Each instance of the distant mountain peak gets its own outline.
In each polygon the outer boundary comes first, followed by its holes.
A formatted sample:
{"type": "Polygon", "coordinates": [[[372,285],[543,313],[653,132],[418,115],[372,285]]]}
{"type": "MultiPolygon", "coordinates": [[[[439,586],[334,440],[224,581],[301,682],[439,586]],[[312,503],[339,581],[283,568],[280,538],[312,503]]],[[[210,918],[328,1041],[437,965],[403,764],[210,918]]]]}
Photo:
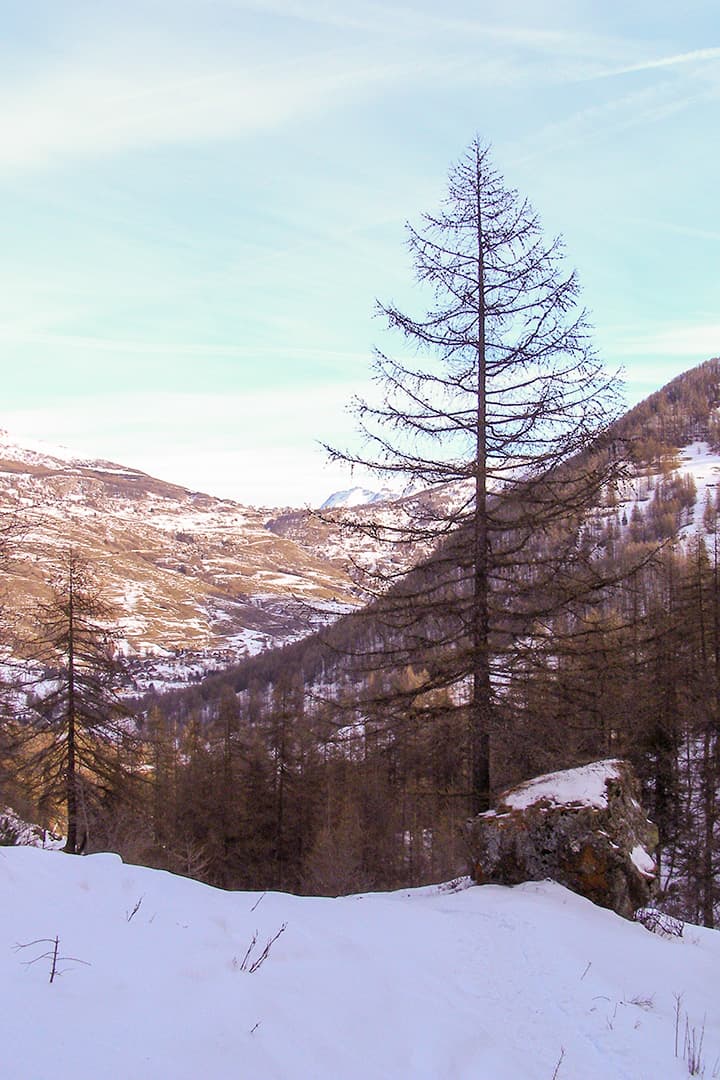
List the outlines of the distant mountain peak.
{"type": "Polygon", "coordinates": [[[0,451],[5,457],[15,460],[65,462],[74,464],[86,460],[79,455],[73,452],[67,447],[52,444],[39,440],[16,436],[4,428],[0,428],[0,451]]]}
{"type": "Polygon", "coordinates": [[[331,509],[343,507],[353,507],[381,502],[392,501],[399,496],[385,487],[380,491],[373,491],[356,485],[355,487],[333,493],[322,503],[320,509],[331,509]]]}

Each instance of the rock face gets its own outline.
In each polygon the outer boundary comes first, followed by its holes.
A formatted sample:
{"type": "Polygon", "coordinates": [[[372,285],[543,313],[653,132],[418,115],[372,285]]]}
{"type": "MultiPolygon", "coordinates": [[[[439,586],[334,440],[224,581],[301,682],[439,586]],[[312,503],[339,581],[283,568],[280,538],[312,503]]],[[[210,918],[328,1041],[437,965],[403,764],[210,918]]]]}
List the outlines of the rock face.
{"type": "Polygon", "coordinates": [[[55,834],[37,825],[25,822],[10,807],[0,807],[0,846],[30,846],[56,850],[62,848],[65,843],[65,838],[55,834]]]}
{"type": "Polygon", "coordinates": [[[471,873],[476,883],[518,884],[526,881],[552,879],[598,904],[631,919],[635,910],[647,904],[654,891],[656,867],[651,855],[658,841],[657,831],[645,815],[638,801],[638,785],[629,763],[619,760],[604,760],[579,768],[537,777],[501,794],[496,808],[468,822],[465,835],[471,862],[471,873]]]}

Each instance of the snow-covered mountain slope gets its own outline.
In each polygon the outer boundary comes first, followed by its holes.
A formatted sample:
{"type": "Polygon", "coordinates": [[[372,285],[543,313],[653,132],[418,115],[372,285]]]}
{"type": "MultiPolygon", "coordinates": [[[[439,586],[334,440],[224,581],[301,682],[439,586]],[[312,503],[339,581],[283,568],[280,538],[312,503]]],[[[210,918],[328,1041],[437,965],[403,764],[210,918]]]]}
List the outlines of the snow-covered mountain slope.
{"type": "MultiPolygon", "coordinates": [[[[441,536],[443,521],[473,507],[472,483],[464,482],[442,486],[392,500],[342,505],[319,511],[291,510],[271,519],[267,526],[279,535],[291,540],[315,555],[348,566],[348,571],[360,585],[377,573],[377,582],[408,571],[433,549],[432,535],[441,536]],[[416,541],[403,543],[402,536],[414,536],[416,541]]],[[[605,505],[588,509],[587,523],[602,533],[612,526],[618,539],[663,540],[675,535],[681,542],[703,533],[705,508],[709,497],[716,500],[720,473],[720,454],[705,441],[697,439],[680,446],[674,460],[668,457],[632,468],[627,480],[605,505]],[[668,503],[676,495],[675,486],[684,484],[691,493],[671,524],[666,520],[668,503]]]]}
{"type": "Polygon", "coordinates": [[[444,485],[387,500],[341,505],[318,511],[290,510],[271,519],[267,524],[277,535],[290,539],[316,555],[347,567],[348,573],[360,584],[367,583],[365,575],[377,573],[389,579],[408,570],[429,555],[434,546],[433,537],[441,535],[443,520],[469,504],[472,497],[472,485],[463,482],[444,485]]]}
{"type": "MultiPolygon", "coordinates": [[[[139,685],[166,680],[179,672],[200,674],[271,645],[302,636],[358,601],[367,569],[388,581],[412,568],[432,551],[434,530],[447,518],[472,505],[472,484],[459,483],[360,506],[338,505],[326,511],[262,511],[187,490],[114,463],[80,459],[63,450],[20,444],[0,433],[0,515],[10,534],[0,530],[0,554],[3,538],[10,538],[10,559],[0,557],[0,575],[7,617],[26,611],[44,594],[59,550],[72,545],[106,578],[108,598],[118,602],[121,631],[131,654],[142,658],[139,685]],[[414,531],[415,541],[401,539],[414,531]]],[[[704,528],[708,495],[716,501],[720,456],[709,448],[720,442],[720,362],[713,361],[680,377],[626,415],[618,425],[619,437],[631,444],[652,439],[665,456],[663,461],[643,458],[625,489],[608,494],[608,504],[587,515],[599,545],[612,554],[625,539],[653,542],[671,536],[690,537],[704,528]],[[669,462],[668,447],[681,446],[676,462],[669,462]],[[688,496],[694,483],[694,503],[688,496]]]]}
{"type": "Polygon", "coordinates": [[[693,479],[696,490],[696,500],[685,529],[686,534],[702,534],[704,527],[704,511],[709,499],[716,499],[718,486],[720,482],[720,453],[710,448],[707,442],[696,441],[683,448],[679,456],[679,473],[690,475],[693,479]]]}
{"type": "Polygon", "coordinates": [[[9,531],[9,556],[1,562],[5,611],[28,611],[45,592],[59,552],[71,546],[91,563],[105,583],[106,598],[118,604],[119,627],[130,652],[136,656],[174,658],[182,651],[184,665],[193,660],[206,669],[209,664],[228,663],[243,653],[309,632],[325,617],[354,603],[352,583],[340,565],[319,557],[266,528],[267,512],[188,490],[110,462],[82,460],[40,447],[19,445],[6,435],[0,437],[0,514],[9,531]]]}
{"type": "Polygon", "coordinates": [[[357,486],[350,489],[336,492],[330,495],[321,505],[320,510],[335,509],[341,507],[351,507],[389,501],[398,497],[388,489],[384,489],[380,492],[357,486]]]}
{"type": "Polygon", "coordinates": [[[705,441],[694,440],[677,448],[674,456],[641,466],[621,485],[607,505],[597,508],[589,518],[608,526],[614,522],[616,536],[629,540],[662,541],[672,540],[683,546],[695,538],[706,538],[709,531],[714,532],[720,479],[720,453],[705,441]]]}
{"type": "Polygon", "coordinates": [[[720,933],[686,925],[682,938],[659,937],[548,882],[507,889],[495,886],[466,887],[466,881],[403,892],[328,899],[272,894],[226,893],[168,873],[127,865],[111,854],[76,857],[28,848],[0,849],[0,998],[3,1021],[0,1057],[2,1080],[95,1080],[99,1077],[190,1080],[437,1080],[680,1080],[690,1074],[688,1039],[710,1078],[720,1050],[720,1020],[716,1007],[720,933]],[[57,937],[60,974],[48,981],[57,937]],[[262,962],[263,949],[282,930],[262,962]]]}

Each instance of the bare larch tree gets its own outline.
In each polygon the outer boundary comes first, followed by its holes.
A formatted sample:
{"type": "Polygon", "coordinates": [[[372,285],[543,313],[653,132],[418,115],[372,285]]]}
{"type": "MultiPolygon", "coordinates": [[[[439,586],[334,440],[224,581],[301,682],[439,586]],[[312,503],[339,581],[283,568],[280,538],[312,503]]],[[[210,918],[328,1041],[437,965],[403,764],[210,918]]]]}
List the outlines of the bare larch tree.
{"type": "Polygon", "coordinates": [[[38,605],[36,636],[30,647],[35,661],[42,663],[24,736],[25,745],[21,757],[30,782],[44,803],[64,804],[67,822],[66,852],[77,853],[85,845],[79,829],[89,800],[115,793],[132,764],[130,749],[134,740],[129,711],[121,693],[127,678],[122,658],[116,644],[115,611],[103,597],[101,588],[89,565],[72,549],[61,555],[51,586],[51,597],[38,605]]]}
{"type": "Polygon", "coordinates": [[[454,686],[467,711],[470,800],[474,813],[487,808],[491,789],[489,736],[504,669],[500,654],[537,632],[544,616],[593,586],[594,572],[581,540],[583,514],[614,481],[618,467],[617,450],[602,437],[619,408],[619,378],[607,375],[593,348],[586,312],[580,307],[577,275],[564,269],[562,241],[544,239],[538,217],[526,200],[505,185],[484,145],[476,138],[450,173],[447,193],[439,211],[424,215],[418,227],[408,225],[408,245],[428,311],[419,319],[385,303],[378,306],[389,327],[403,334],[405,348],[399,357],[376,351],[373,372],[382,392],[372,400],[358,399],[353,403],[363,438],[361,451],[329,448],[333,458],[407,483],[413,491],[434,488],[451,496],[413,500],[422,511],[379,529],[391,540],[433,541],[432,574],[388,590],[389,581],[381,582],[387,595],[402,595],[407,615],[406,629],[417,643],[424,609],[435,655],[426,687],[454,686]]]}

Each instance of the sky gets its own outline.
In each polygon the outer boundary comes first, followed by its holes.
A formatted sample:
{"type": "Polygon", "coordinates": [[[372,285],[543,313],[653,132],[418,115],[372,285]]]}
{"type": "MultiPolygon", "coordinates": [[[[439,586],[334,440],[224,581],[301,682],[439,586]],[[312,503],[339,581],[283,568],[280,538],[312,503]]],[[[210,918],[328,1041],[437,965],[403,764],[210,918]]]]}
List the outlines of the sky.
{"type": "Polygon", "coordinates": [[[598,352],[610,369],[624,368],[628,405],[720,351],[720,221],[718,215],[720,79],[720,19],[715,2],[654,3],[453,0],[395,3],[334,0],[0,0],[0,352],[4,377],[0,425],[19,437],[63,444],[79,453],[120,462],[196,489],[258,505],[316,505],[332,492],[358,481],[330,466],[319,443],[351,446],[356,426],[349,401],[368,390],[373,346],[392,352],[393,340],[375,313],[376,298],[420,313],[404,226],[439,204],[449,169],[476,135],[489,144],[506,183],[531,200],[549,236],[563,234],[569,264],[578,270],[598,352]]]}

